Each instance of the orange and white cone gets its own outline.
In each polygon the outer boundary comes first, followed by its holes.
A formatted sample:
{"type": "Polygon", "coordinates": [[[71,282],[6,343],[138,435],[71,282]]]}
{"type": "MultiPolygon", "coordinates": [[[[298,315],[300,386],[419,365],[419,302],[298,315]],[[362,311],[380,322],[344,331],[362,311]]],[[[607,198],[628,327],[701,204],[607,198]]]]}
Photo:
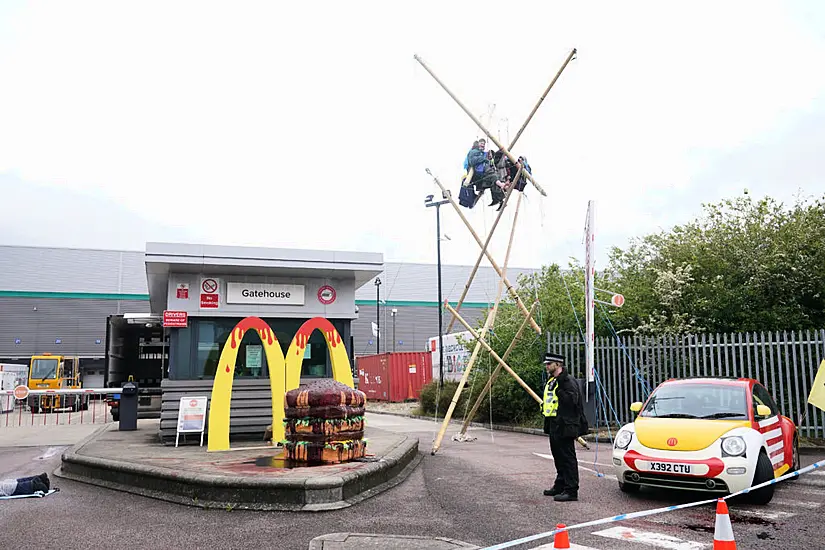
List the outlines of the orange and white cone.
{"type": "Polygon", "coordinates": [[[722,499],[718,499],[717,505],[713,546],[713,550],[736,550],[736,545],[726,502],[722,499]]]}
{"type": "Polygon", "coordinates": [[[562,531],[558,532],[554,535],[554,543],[553,548],[556,549],[570,549],[570,547],[568,532],[565,528],[565,524],[557,524],[556,528],[557,530],[562,529],[562,531]]]}

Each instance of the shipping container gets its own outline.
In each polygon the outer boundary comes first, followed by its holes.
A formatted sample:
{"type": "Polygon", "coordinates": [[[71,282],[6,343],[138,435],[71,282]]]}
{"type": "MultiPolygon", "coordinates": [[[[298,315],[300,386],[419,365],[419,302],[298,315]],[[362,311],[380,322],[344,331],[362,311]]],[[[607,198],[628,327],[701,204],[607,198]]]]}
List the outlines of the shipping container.
{"type": "Polygon", "coordinates": [[[398,352],[358,357],[357,364],[359,383],[359,390],[364,392],[368,400],[396,402],[402,402],[406,400],[417,400],[423,386],[432,380],[432,362],[429,352],[398,352]]]}

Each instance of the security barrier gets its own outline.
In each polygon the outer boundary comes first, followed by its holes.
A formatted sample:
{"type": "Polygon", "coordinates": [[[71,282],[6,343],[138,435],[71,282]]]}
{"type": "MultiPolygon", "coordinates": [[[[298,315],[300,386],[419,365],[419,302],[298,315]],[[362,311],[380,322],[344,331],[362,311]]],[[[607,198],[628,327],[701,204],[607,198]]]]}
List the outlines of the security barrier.
{"type": "Polygon", "coordinates": [[[121,388],[102,388],[94,389],[28,390],[23,398],[15,397],[15,390],[6,390],[0,391],[0,428],[9,428],[27,426],[47,426],[92,423],[106,423],[112,421],[108,404],[97,397],[108,395],[115,395],[121,393],[121,388]],[[75,405],[68,407],[57,408],[50,412],[36,412],[28,406],[28,400],[32,397],[44,397],[53,398],[57,396],[77,396],[73,401],[75,405]]]}

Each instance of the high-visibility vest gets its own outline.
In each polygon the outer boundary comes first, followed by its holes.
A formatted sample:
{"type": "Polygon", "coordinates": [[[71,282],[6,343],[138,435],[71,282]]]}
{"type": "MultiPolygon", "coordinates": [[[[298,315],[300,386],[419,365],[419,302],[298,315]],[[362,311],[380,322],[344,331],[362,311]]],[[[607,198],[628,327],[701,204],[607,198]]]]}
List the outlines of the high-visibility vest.
{"type": "Polygon", "coordinates": [[[558,385],[557,380],[553,379],[547,383],[544,390],[542,412],[545,417],[554,417],[557,415],[558,407],[558,398],[556,392],[558,385]]]}

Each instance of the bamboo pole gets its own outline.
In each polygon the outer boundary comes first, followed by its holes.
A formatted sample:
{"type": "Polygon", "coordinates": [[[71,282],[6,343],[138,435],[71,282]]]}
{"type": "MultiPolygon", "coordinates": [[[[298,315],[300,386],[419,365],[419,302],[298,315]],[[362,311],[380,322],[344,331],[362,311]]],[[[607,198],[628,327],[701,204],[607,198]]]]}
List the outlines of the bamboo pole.
{"type": "MultiPolygon", "coordinates": [[[[502,369],[500,363],[493,372],[481,392],[473,406],[469,414],[465,419],[459,434],[464,435],[470,423],[475,416],[484,398],[491,387],[494,381],[502,369]]],[[[528,322],[528,318],[526,316],[510,344],[501,359],[506,362],[509,357],[528,322]]],[[[529,312],[532,314],[539,302],[534,302],[529,312]]],[[[539,399],[538,403],[541,403],[541,399],[539,399]]]]}
{"type": "Polygon", "coordinates": [[[484,349],[520,384],[531,396],[535,400],[540,404],[543,400],[534,392],[532,388],[523,381],[513,369],[509,367],[506,363],[481,337],[452,307],[449,303],[445,303],[446,308],[454,313],[459,321],[471,334],[484,349]]]}
{"type": "MultiPolygon", "coordinates": [[[[520,200],[516,208],[507,250],[505,255],[504,266],[498,286],[496,298],[493,306],[488,314],[480,336],[473,330],[473,335],[478,339],[470,359],[460,380],[457,388],[433,445],[431,453],[433,456],[439,448],[456,406],[462,390],[467,381],[479,354],[482,345],[487,345],[484,341],[491,326],[493,326],[503,292],[506,278],[505,275],[510,256],[513,241],[515,232],[520,200]]],[[[449,305],[449,301],[446,299],[445,304],[448,308],[452,309],[449,305]]]]}
{"type": "Polygon", "coordinates": [[[558,79],[569,63],[575,56],[577,52],[576,48],[573,48],[563,64],[538,101],[522,126],[517,133],[513,140],[511,141],[509,149],[513,148],[528,124],[558,79]]]}
{"type": "MultiPolygon", "coordinates": [[[[456,203],[451,194],[431,171],[427,167],[426,172],[431,176],[442,191],[443,196],[447,198],[480,247],[484,247],[480,238],[461,210],[460,206],[456,203]]],[[[487,249],[484,253],[499,276],[509,292],[524,315],[529,316],[529,312],[511,283],[506,277],[501,268],[487,249]]],[[[534,320],[530,316],[530,322],[533,329],[539,334],[541,334],[541,329],[534,320]]]]}
{"type": "MultiPolygon", "coordinates": [[[[516,165],[517,159],[489,132],[472,112],[467,109],[463,104],[446,86],[433,72],[419,56],[415,55],[414,57],[422,66],[451,97],[459,106],[476,124],[482,131],[499,149],[505,155],[516,165]]],[[[532,177],[529,172],[525,172],[525,176],[543,196],[548,196],[543,189],[532,177]]]]}
{"type": "MultiPolygon", "coordinates": [[[[504,206],[499,212],[489,232],[485,242],[474,266],[470,274],[461,296],[456,307],[456,311],[460,309],[469,291],[470,287],[479,268],[482,260],[498,224],[503,215],[510,197],[520,176],[522,168],[520,167],[517,172],[516,177],[511,186],[508,190],[504,202],[504,206]]],[[[446,333],[450,333],[455,322],[455,317],[452,317],[447,328],[446,333]]]]}

